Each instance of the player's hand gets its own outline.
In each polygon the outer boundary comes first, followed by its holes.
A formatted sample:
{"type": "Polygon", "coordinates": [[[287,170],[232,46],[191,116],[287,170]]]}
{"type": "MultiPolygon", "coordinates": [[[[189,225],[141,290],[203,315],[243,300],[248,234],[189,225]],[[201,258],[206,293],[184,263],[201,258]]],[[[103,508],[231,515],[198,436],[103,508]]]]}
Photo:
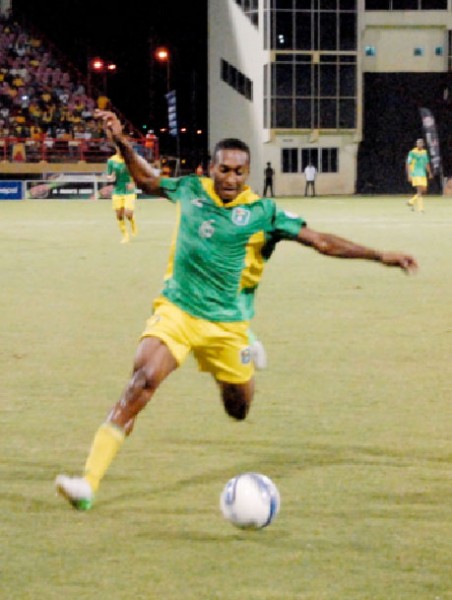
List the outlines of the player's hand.
{"type": "Polygon", "coordinates": [[[417,272],[418,268],[418,264],[416,260],[413,256],[405,254],[390,252],[383,252],[381,255],[381,263],[386,266],[393,267],[398,267],[408,274],[413,274],[417,272]]]}
{"type": "Polygon", "coordinates": [[[107,185],[100,188],[99,187],[98,193],[100,198],[104,199],[111,198],[114,186],[112,185],[107,185]]]}
{"type": "Polygon", "coordinates": [[[108,111],[96,109],[94,112],[94,117],[102,120],[107,133],[107,136],[111,134],[112,138],[121,136],[122,132],[122,125],[115,113],[108,111]]]}

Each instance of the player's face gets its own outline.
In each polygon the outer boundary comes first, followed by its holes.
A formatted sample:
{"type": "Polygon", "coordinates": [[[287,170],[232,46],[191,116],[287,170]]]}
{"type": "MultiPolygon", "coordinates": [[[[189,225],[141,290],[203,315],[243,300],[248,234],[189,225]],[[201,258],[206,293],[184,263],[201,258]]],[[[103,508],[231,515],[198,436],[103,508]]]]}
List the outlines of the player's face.
{"type": "Polygon", "coordinates": [[[225,149],[218,151],[210,168],[210,175],[214,182],[214,189],[218,196],[225,202],[231,202],[242,192],[249,174],[249,157],[247,153],[241,150],[235,149],[225,149]]]}
{"type": "Polygon", "coordinates": [[[423,149],[424,145],[424,143],[423,139],[419,139],[418,141],[417,139],[417,148],[419,149],[423,149]]]}

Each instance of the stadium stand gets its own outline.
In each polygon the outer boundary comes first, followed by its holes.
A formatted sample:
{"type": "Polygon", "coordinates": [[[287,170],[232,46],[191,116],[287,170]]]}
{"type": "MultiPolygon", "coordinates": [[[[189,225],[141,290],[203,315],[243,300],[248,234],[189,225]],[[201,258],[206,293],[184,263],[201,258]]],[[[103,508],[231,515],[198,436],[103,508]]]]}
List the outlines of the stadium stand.
{"type": "Polygon", "coordinates": [[[80,73],[54,45],[31,26],[26,28],[10,17],[0,17],[0,161],[17,165],[15,172],[22,164],[29,172],[31,164],[59,164],[103,163],[113,152],[112,146],[99,123],[93,117],[94,108],[107,105],[118,113],[128,129],[135,145],[149,161],[158,160],[158,141],[155,137],[152,144],[142,136],[141,132],[111,104],[102,92],[93,87],[84,75],[80,73]]]}

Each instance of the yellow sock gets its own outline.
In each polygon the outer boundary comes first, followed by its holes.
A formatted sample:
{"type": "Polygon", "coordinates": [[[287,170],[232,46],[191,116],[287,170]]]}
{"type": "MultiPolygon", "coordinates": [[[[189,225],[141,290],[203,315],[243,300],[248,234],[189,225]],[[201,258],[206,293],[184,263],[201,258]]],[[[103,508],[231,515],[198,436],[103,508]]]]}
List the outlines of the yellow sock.
{"type": "Polygon", "coordinates": [[[136,222],[134,217],[130,218],[132,219],[129,219],[132,235],[137,235],[137,227],[136,222]]]}
{"type": "Polygon", "coordinates": [[[423,211],[424,209],[423,198],[422,196],[418,196],[417,207],[418,207],[418,211],[423,211]]]}
{"type": "Polygon", "coordinates": [[[417,195],[416,193],[409,201],[408,204],[411,206],[413,206],[416,202],[418,196],[417,195]]]}
{"type": "Polygon", "coordinates": [[[121,446],[125,438],[125,433],[119,428],[114,425],[107,423],[103,423],[99,428],[96,433],[87,459],[85,464],[84,477],[90,484],[95,493],[98,489],[100,482],[121,446]]]}
{"type": "Polygon", "coordinates": [[[124,220],[118,220],[118,225],[120,230],[124,237],[125,236],[127,235],[127,230],[126,225],[124,220]]]}

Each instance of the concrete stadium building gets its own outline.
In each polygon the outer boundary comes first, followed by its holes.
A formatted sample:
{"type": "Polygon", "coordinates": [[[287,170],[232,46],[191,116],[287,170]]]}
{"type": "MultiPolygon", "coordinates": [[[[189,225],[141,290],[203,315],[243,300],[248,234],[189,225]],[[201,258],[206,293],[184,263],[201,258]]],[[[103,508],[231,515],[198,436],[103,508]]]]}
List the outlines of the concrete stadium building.
{"type": "Polygon", "coordinates": [[[431,107],[441,129],[443,146],[447,145],[452,129],[449,90],[452,97],[451,63],[452,59],[452,0],[209,0],[209,148],[222,137],[239,137],[249,144],[252,152],[251,186],[262,192],[264,166],[269,160],[275,170],[276,195],[298,195],[304,192],[303,170],[310,161],[318,168],[317,190],[318,194],[351,194],[357,191],[403,192],[405,183],[404,158],[422,131],[419,106],[431,107]]]}

